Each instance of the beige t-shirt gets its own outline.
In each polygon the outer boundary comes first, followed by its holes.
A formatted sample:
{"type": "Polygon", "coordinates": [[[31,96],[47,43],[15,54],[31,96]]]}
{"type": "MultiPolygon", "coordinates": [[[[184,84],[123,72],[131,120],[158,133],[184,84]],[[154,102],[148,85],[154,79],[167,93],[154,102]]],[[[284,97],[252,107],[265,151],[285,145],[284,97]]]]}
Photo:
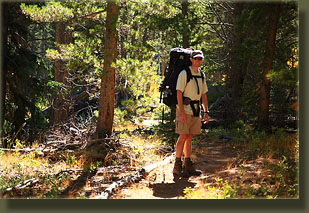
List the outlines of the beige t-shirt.
{"type": "MultiPolygon", "coordinates": [[[[187,83],[187,74],[185,70],[184,70],[179,74],[176,87],[176,90],[179,90],[183,92],[183,97],[187,97],[191,99],[192,100],[200,100],[202,95],[203,94],[207,92],[208,90],[206,82],[206,79],[202,80],[202,78],[197,78],[198,83],[200,92],[200,94],[198,94],[197,85],[195,79],[193,78],[187,83]]],[[[184,109],[186,114],[194,115],[193,114],[193,113],[190,105],[184,105],[184,109]]],[[[201,72],[199,69],[197,73],[192,70],[191,67],[190,68],[192,75],[193,76],[201,76],[201,72]]],[[[178,106],[177,104],[177,108],[179,108],[178,106]]]]}

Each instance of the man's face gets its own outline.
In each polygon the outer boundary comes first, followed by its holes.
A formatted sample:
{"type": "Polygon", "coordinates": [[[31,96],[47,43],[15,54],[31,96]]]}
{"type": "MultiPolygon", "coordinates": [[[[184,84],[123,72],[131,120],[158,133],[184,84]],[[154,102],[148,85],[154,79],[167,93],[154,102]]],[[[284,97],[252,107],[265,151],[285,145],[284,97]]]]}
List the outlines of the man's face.
{"type": "Polygon", "coordinates": [[[192,62],[192,66],[199,67],[203,64],[201,63],[205,60],[201,57],[198,57],[194,58],[190,58],[191,62],[192,62]]]}

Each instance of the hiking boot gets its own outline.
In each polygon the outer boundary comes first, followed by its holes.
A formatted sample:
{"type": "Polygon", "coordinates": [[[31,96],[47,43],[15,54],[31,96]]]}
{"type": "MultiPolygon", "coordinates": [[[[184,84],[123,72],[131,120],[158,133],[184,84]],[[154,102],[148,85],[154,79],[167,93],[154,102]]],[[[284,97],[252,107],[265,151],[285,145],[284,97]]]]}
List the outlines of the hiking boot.
{"type": "Polygon", "coordinates": [[[173,172],[174,175],[178,175],[178,176],[182,175],[182,161],[180,160],[176,160],[174,165],[173,172]]]}
{"type": "Polygon", "coordinates": [[[197,176],[201,175],[201,172],[198,171],[194,169],[193,163],[192,162],[189,158],[185,158],[183,169],[183,176],[187,177],[192,176],[197,176]]]}

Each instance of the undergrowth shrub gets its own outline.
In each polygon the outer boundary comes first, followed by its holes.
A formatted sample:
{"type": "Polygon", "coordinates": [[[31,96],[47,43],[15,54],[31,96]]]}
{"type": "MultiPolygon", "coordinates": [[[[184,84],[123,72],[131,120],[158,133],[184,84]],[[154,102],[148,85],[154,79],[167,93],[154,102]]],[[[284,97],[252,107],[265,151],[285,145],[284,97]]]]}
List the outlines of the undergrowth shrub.
{"type": "Polygon", "coordinates": [[[297,133],[293,134],[287,132],[283,129],[279,128],[273,128],[271,134],[264,131],[257,131],[250,125],[238,121],[233,124],[231,129],[227,129],[220,127],[214,129],[210,129],[206,137],[211,141],[219,141],[224,140],[230,144],[237,157],[235,167],[240,171],[239,178],[244,178],[248,171],[246,167],[242,167],[242,164],[253,163],[257,160],[263,161],[263,165],[261,165],[257,168],[267,173],[265,177],[259,180],[254,187],[250,185],[242,183],[238,185],[236,184],[237,180],[219,181],[214,186],[205,188],[193,189],[185,189],[185,198],[234,198],[297,198],[299,190],[298,177],[299,170],[298,166],[299,158],[299,141],[297,133]]]}
{"type": "Polygon", "coordinates": [[[185,199],[229,199],[233,198],[237,196],[237,188],[235,185],[231,185],[226,179],[225,181],[221,178],[217,178],[214,186],[207,186],[209,187],[202,186],[196,189],[194,189],[191,187],[187,187],[184,189],[185,199]]]}

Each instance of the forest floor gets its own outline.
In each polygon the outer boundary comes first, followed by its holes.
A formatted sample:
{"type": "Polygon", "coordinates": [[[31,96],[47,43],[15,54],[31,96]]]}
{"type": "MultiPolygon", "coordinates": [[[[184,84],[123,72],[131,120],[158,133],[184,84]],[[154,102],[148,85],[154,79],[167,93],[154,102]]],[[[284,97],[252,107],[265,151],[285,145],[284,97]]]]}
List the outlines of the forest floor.
{"type": "Polygon", "coordinates": [[[234,152],[233,154],[232,148],[229,143],[223,140],[213,142],[203,138],[200,144],[193,146],[193,150],[192,159],[195,164],[196,169],[202,172],[201,176],[197,176],[174,178],[172,173],[174,162],[174,158],[164,165],[159,166],[144,179],[139,182],[119,191],[112,196],[112,198],[133,199],[173,199],[184,198],[185,194],[185,189],[191,189],[208,186],[216,186],[219,175],[223,173],[227,174],[230,170],[229,168],[237,158],[234,152]]]}
{"type": "MultiPolygon", "coordinates": [[[[202,172],[200,176],[174,178],[172,173],[175,157],[171,147],[162,144],[162,136],[154,134],[146,128],[134,126],[132,130],[127,129],[118,135],[119,139],[114,148],[107,153],[103,161],[93,161],[89,166],[85,156],[77,154],[73,149],[89,144],[86,139],[82,144],[71,141],[75,138],[69,138],[66,131],[64,131],[70,142],[55,140],[64,137],[60,134],[50,142],[28,149],[20,144],[12,150],[0,150],[0,186],[1,196],[5,198],[45,198],[112,199],[194,199],[198,198],[207,199],[242,198],[298,198],[298,184],[297,180],[298,168],[298,145],[297,134],[287,134],[283,132],[270,136],[256,134],[247,138],[252,142],[247,142],[218,133],[213,134],[217,129],[203,130],[202,134],[194,137],[191,157],[196,169],[202,172]],[[290,155],[286,156],[276,157],[278,151],[290,155]],[[46,154],[42,152],[50,149],[46,154]]],[[[109,147],[94,148],[100,153],[109,147]]],[[[79,129],[84,135],[88,130],[79,129]]],[[[105,141],[102,145],[106,145],[105,141]]]]}
{"type": "MultiPolygon", "coordinates": [[[[295,178],[293,174],[297,173],[297,166],[284,158],[276,158],[273,153],[266,155],[256,155],[251,152],[250,157],[244,157],[245,150],[246,145],[243,144],[239,146],[232,137],[222,135],[212,136],[208,136],[208,132],[212,132],[212,129],[209,130],[205,129],[200,136],[196,136],[192,148],[192,160],[196,169],[201,172],[201,176],[196,176],[175,178],[172,173],[175,157],[170,153],[165,156],[165,163],[157,165],[149,174],[145,175],[138,181],[132,182],[119,188],[113,192],[109,198],[114,199],[214,199],[237,198],[269,198],[290,197],[294,192],[297,196],[297,188],[298,184],[294,182],[295,178]]],[[[156,160],[148,159],[148,162],[155,162],[156,160]]],[[[95,196],[92,198],[99,198],[95,196]]],[[[280,140],[280,136],[277,140],[280,140]]]]}
{"type": "MultiPolygon", "coordinates": [[[[235,167],[236,153],[232,151],[233,149],[229,140],[225,139],[221,139],[216,141],[210,141],[203,133],[200,137],[200,143],[197,145],[193,145],[192,160],[196,169],[202,173],[200,176],[183,177],[175,178],[172,173],[175,157],[171,154],[167,155],[165,163],[157,166],[147,174],[144,175],[138,180],[129,181],[121,187],[116,188],[107,198],[116,199],[176,199],[187,198],[186,196],[197,189],[210,190],[218,187],[218,185],[222,186],[222,180],[227,180],[240,182],[239,177],[241,168],[235,167]]],[[[95,172],[87,177],[88,183],[83,185],[84,178],[77,179],[70,189],[67,187],[67,193],[62,193],[68,196],[74,192],[76,194],[78,190],[91,192],[88,198],[102,198],[102,193],[109,186],[102,181],[106,177],[108,172],[104,174],[104,167],[98,167],[95,172]]],[[[124,177],[133,176],[135,170],[125,169],[119,168],[116,172],[124,177]]],[[[256,170],[258,162],[252,163],[246,166],[257,176],[263,172],[256,170]]],[[[250,186],[257,181],[253,180],[252,175],[241,181],[250,186]]],[[[148,159],[149,162],[156,161],[156,159],[148,159]]],[[[115,178],[114,181],[118,182],[121,178],[115,178]]]]}

